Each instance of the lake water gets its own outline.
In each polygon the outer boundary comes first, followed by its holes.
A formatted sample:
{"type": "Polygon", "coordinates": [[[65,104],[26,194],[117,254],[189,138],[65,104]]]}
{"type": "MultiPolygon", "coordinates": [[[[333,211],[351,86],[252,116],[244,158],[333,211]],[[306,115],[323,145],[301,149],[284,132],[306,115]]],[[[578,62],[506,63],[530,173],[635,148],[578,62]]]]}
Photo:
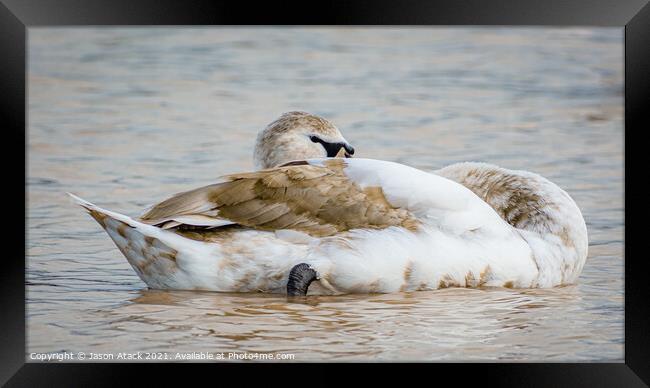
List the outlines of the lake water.
{"type": "Polygon", "coordinates": [[[141,352],[292,353],[297,361],[396,360],[485,361],[620,361],[624,360],[623,28],[29,28],[28,35],[27,326],[27,352],[141,352]],[[540,173],[564,188],[582,209],[589,231],[589,257],[577,285],[545,290],[457,289],[409,293],[310,297],[306,303],[291,303],[283,295],[241,294],[148,290],[100,226],[64,195],[69,190],[105,208],[136,216],[145,206],[175,193],[214,182],[219,175],[253,169],[252,154],[256,132],[288,110],[305,110],[331,119],[358,151],[355,156],[392,160],[430,171],[458,161],[482,161],[540,173]]]}

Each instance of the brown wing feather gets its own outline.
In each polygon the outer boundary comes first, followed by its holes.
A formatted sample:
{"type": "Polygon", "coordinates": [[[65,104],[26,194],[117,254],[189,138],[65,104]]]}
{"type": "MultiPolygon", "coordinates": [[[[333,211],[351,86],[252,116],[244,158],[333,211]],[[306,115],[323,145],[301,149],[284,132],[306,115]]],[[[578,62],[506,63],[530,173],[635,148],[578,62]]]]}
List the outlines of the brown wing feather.
{"type": "Polygon", "coordinates": [[[415,226],[414,220],[405,210],[392,207],[379,187],[362,188],[353,182],[343,173],[343,169],[302,164],[283,166],[261,171],[230,175],[227,182],[216,184],[179,194],[155,206],[140,218],[143,222],[158,225],[184,215],[202,215],[231,221],[241,225],[263,230],[291,229],[298,230],[317,236],[333,235],[337,232],[357,228],[384,228],[390,226],[415,226]]]}

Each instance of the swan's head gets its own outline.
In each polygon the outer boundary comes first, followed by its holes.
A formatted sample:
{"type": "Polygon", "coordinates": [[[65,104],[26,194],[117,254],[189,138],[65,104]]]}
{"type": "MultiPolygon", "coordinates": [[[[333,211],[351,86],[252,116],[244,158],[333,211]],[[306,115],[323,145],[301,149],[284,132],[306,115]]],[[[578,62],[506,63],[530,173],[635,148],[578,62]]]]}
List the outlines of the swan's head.
{"type": "Polygon", "coordinates": [[[290,161],[313,158],[344,156],[351,157],[354,153],[354,149],[331,122],[321,117],[304,112],[297,112],[286,112],[259,133],[256,141],[254,157],[256,168],[260,169],[271,168],[290,161]]]}

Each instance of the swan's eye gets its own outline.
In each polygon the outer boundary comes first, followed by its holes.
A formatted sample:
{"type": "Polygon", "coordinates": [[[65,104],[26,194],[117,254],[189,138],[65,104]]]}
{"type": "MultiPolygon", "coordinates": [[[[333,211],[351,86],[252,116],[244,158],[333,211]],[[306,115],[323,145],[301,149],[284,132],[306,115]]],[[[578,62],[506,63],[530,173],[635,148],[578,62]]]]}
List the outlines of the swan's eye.
{"type": "Polygon", "coordinates": [[[315,143],[321,142],[323,141],[316,136],[312,135],[309,137],[311,141],[315,143]]]}

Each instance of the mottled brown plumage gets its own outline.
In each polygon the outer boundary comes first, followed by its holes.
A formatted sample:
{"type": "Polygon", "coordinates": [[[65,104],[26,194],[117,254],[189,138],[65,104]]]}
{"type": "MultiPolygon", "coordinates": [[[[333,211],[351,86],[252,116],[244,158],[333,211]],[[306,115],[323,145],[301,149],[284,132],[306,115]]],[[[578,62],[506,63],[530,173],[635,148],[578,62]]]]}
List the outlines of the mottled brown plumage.
{"type": "MultiPolygon", "coordinates": [[[[274,167],[295,160],[326,157],[329,156],[323,145],[310,139],[314,135],[324,142],[347,144],[347,142],[335,125],[324,118],[305,112],[293,111],[284,113],[277,119],[271,123],[258,134],[254,151],[254,161],[257,169],[264,169],[274,167]]],[[[341,148],[341,156],[345,156],[345,149],[341,148]]]]}
{"type": "Polygon", "coordinates": [[[226,182],[207,186],[177,195],[155,206],[140,218],[144,223],[159,225],[186,217],[207,217],[229,221],[245,226],[261,230],[293,229],[315,236],[329,236],[338,232],[358,228],[385,228],[391,226],[402,226],[413,229],[417,224],[406,210],[395,208],[387,201],[380,187],[360,188],[343,173],[343,160],[332,160],[323,167],[306,164],[291,165],[253,172],[229,175],[226,182]]]}

